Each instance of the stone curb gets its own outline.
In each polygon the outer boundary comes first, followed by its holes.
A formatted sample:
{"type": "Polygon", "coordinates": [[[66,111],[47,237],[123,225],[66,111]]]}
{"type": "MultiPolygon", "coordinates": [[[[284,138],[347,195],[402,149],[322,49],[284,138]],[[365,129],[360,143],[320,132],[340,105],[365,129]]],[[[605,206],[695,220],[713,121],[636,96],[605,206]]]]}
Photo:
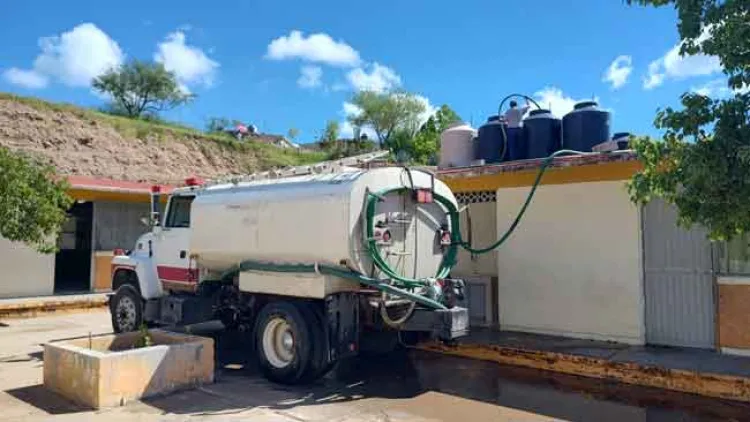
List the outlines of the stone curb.
{"type": "Polygon", "coordinates": [[[108,300],[107,296],[101,296],[71,299],[58,298],[52,299],[44,299],[17,301],[0,302],[0,318],[23,318],[32,317],[61,312],[69,312],[106,308],[108,300]]]}
{"type": "Polygon", "coordinates": [[[448,346],[431,343],[417,345],[416,349],[454,356],[494,362],[506,365],[519,366],[592,378],[612,380],[633,385],[652,387],[722,399],[750,402],[750,378],[678,369],[672,369],[629,362],[610,361],[606,359],[544,351],[512,348],[490,345],[470,345],[448,346]]]}

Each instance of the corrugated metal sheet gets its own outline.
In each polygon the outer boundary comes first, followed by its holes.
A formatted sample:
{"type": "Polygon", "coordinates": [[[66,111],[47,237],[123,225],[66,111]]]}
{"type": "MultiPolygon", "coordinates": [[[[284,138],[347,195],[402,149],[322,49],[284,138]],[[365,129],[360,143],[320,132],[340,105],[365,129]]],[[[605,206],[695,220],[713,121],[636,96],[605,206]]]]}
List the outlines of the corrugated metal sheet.
{"type": "Polygon", "coordinates": [[[93,233],[93,244],[94,250],[107,251],[117,248],[132,249],[138,237],[150,229],[141,223],[140,219],[149,216],[149,204],[142,203],[94,202],[93,233]]]}
{"type": "Polygon", "coordinates": [[[694,228],[687,230],[677,227],[677,212],[673,207],[660,200],[654,200],[643,208],[644,278],[645,293],[646,339],[649,344],[707,348],[715,347],[715,300],[711,248],[706,231],[700,228],[694,228]]]}

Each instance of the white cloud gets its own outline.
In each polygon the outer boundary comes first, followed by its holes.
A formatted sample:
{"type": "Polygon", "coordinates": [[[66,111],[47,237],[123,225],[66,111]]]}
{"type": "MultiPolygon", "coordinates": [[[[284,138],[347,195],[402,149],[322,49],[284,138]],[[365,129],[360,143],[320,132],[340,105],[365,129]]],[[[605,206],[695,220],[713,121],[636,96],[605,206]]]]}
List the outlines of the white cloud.
{"type": "MultiPolygon", "coordinates": [[[[662,84],[668,79],[673,79],[678,80],[692,77],[709,75],[721,72],[721,65],[720,61],[717,57],[700,54],[684,56],[679,55],[682,46],[682,42],[674,46],[662,57],[651,62],[648,69],[648,73],[643,79],[643,87],[646,89],[652,89],[662,84]]],[[[710,36],[710,28],[706,28],[696,40],[699,43],[706,39],[710,36]]]]}
{"type": "Polygon", "coordinates": [[[343,105],[343,112],[346,117],[355,117],[359,115],[362,111],[362,109],[358,106],[349,102],[345,102],[343,105]]]}
{"type": "MultiPolygon", "coordinates": [[[[563,116],[573,109],[575,104],[581,101],[591,100],[589,99],[575,99],[569,96],[565,95],[561,89],[554,87],[545,87],[545,88],[535,93],[534,97],[541,107],[550,110],[555,116],[559,117],[563,116]]],[[[598,98],[594,98],[594,101],[598,101],[598,98]]]]}
{"type": "Polygon", "coordinates": [[[394,70],[386,66],[381,65],[377,62],[371,64],[369,73],[363,68],[357,68],[350,71],[347,75],[347,79],[354,89],[360,91],[367,90],[377,92],[382,92],[401,85],[401,79],[394,70]]]}
{"type": "Polygon", "coordinates": [[[31,89],[38,89],[46,87],[48,83],[48,78],[44,75],[39,73],[34,70],[25,70],[17,68],[11,68],[3,72],[3,78],[10,83],[16,85],[31,89]]]}
{"type": "Polygon", "coordinates": [[[612,89],[618,89],[626,84],[629,77],[633,70],[632,61],[632,57],[627,55],[620,55],[610,64],[603,77],[603,81],[611,84],[612,89]]]}
{"type": "Polygon", "coordinates": [[[297,81],[298,85],[303,88],[314,88],[320,86],[323,72],[322,68],[318,66],[303,66],[301,69],[301,74],[297,81]]]}
{"type": "Polygon", "coordinates": [[[33,88],[42,88],[51,80],[55,80],[69,86],[78,87],[90,86],[92,79],[112,68],[120,65],[124,59],[124,55],[118,44],[94,24],[90,23],[83,23],[60,35],[40,38],[38,42],[41,52],[34,61],[32,68],[27,70],[15,68],[9,69],[3,75],[9,82],[33,88]]]}
{"type": "Polygon", "coordinates": [[[437,112],[438,108],[431,104],[428,98],[420,95],[415,95],[416,99],[424,105],[425,111],[421,114],[419,118],[419,122],[420,126],[423,124],[432,116],[437,112]]]}
{"type": "Polygon", "coordinates": [[[305,61],[323,63],[335,66],[356,66],[360,64],[360,57],[358,52],[343,41],[337,41],[327,34],[323,33],[315,33],[306,37],[301,31],[294,30],[287,36],[282,36],[271,41],[267,48],[266,57],[273,60],[301,59],[305,61]]]}
{"type": "Polygon", "coordinates": [[[205,86],[211,86],[213,82],[219,64],[207,56],[201,48],[186,44],[185,32],[177,31],[167,35],[166,39],[157,45],[157,51],[154,55],[154,60],[163,64],[166,69],[174,73],[185,91],[188,85],[193,84],[201,84],[205,86]]]}
{"type": "Polygon", "coordinates": [[[697,94],[714,98],[724,98],[734,94],[735,93],[743,93],[750,92],[750,86],[746,86],[742,88],[733,90],[729,87],[726,79],[719,78],[707,82],[702,85],[691,87],[691,91],[697,94]]]}

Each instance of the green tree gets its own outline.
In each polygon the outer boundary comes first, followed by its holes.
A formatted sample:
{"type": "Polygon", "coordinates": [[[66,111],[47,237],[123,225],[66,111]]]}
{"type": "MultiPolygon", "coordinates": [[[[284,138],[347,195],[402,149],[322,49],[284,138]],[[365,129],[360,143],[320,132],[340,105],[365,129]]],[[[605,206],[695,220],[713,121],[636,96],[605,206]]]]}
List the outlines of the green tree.
{"type": "Polygon", "coordinates": [[[357,107],[360,112],[349,119],[352,124],[357,127],[371,127],[377,136],[380,148],[390,147],[389,141],[392,135],[398,131],[405,131],[412,136],[418,127],[419,117],[425,110],[425,104],[414,95],[406,92],[389,92],[379,93],[371,91],[361,91],[353,96],[351,103],[357,107]]]}
{"type": "Polygon", "coordinates": [[[214,117],[209,119],[206,125],[206,131],[210,133],[221,132],[231,127],[231,123],[229,119],[225,118],[214,117]]]}
{"type": "Polygon", "coordinates": [[[324,130],[322,141],[327,142],[331,142],[329,143],[335,142],[339,139],[340,133],[340,127],[338,122],[334,120],[328,121],[324,130]]]}
{"type": "Polygon", "coordinates": [[[414,162],[421,164],[429,164],[435,157],[439,149],[440,139],[440,134],[453,123],[461,120],[460,116],[447,105],[442,105],[440,109],[424,123],[413,139],[409,146],[409,154],[414,162]]]}
{"type": "Polygon", "coordinates": [[[695,93],[686,93],[681,96],[682,109],[676,110],[670,107],[658,111],[654,126],[664,130],[663,140],[659,141],[643,138],[634,141],[634,147],[643,164],[643,169],[635,175],[628,185],[633,202],[642,204],[654,197],[660,197],[677,206],[680,224],[688,227],[696,223],[707,228],[712,239],[729,239],[750,229],[750,91],[750,1],[669,0],[628,0],[629,4],[660,6],[672,5],[677,11],[679,21],[677,25],[682,42],[681,55],[703,54],[718,57],[728,81],[729,98],[711,98],[695,93]]]}
{"type": "Polygon", "coordinates": [[[23,242],[44,253],[54,252],[57,248],[55,238],[67,217],[67,211],[73,202],[66,194],[67,183],[55,178],[54,169],[38,161],[11,151],[4,147],[0,147],[0,236],[12,241],[23,242]]]}
{"type": "Polygon", "coordinates": [[[108,71],[92,81],[92,85],[95,90],[112,98],[114,111],[129,117],[141,117],[145,115],[154,115],[186,103],[193,99],[194,95],[184,92],[177,81],[175,74],[166,70],[161,63],[147,62],[132,60],[114,69],[108,71]]]}
{"type": "Polygon", "coordinates": [[[293,127],[289,129],[287,134],[288,138],[292,141],[294,141],[297,136],[299,135],[299,129],[293,127]]]}

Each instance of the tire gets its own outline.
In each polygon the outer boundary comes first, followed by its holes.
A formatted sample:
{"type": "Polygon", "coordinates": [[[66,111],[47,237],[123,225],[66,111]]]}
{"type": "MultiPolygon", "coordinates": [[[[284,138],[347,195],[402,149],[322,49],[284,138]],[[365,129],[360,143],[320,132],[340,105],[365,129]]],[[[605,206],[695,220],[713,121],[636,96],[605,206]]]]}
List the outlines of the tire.
{"type": "Polygon", "coordinates": [[[333,368],[333,363],[329,362],[328,351],[328,343],[325,335],[323,311],[318,303],[312,302],[301,304],[301,307],[311,333],[312,355],[311,364],[306,372],[303,376],[301,381],[306,383],[313,382],[326,375],[333,368]]]}
{"type": "Polygon", "coordinates": [[[120,333],[134,331],[138,330],[143,322],[143,301],[138,292],[132,285],[128,284],[119,287],[110,304],[110,310],[113,329],[114,333],[120,333]]]}
{"type": "Polygon", "coordinates": [[[304,382],[304,376],[311,364],[313,354],[312,337],[309,325],[305,320],[305,313],[298,304],[280,301],[267,304],[260,313],[256,321],[254,333],[254,344],[260,370],[267,379],[277,383],[290,385],[304,382]]]}

